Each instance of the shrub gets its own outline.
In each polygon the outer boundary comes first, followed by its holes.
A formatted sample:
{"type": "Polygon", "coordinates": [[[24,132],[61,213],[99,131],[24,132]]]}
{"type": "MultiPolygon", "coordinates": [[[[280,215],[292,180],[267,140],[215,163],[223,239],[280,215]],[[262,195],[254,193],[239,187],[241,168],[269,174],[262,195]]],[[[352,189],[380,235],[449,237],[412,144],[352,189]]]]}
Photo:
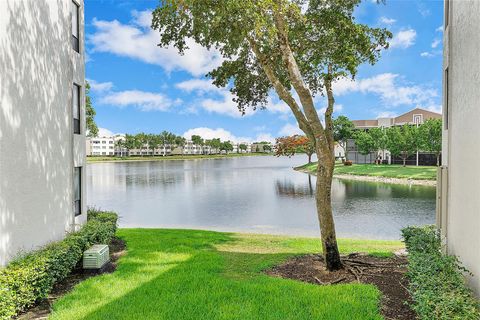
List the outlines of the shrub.
{"type": "Polygon", "coordinates": [[[115,234],[117,223],[117,215],[112,212],[102,212],[95,209],[92,215],[89,210],[87,223],[77,232],[70,233],[64,240],[52,243],[41,249],[20,257],[13,261],[4,269],[0,271],[0,319],[8,319],[31,306],[41,299],[46,297],[55,283],[66,278],[82,258],[83,252],[93,244],[102,243],[109,243],[115,234]]]}
{"type": "Polygon", "coordinates": [[[352,166],[353,164],[353,162],[349,160],[347,160],[342,163],[346,166],[352,166]]]}
{"type": "Polygon", "coordinates": [[[449,320],[453,319],[472,320],[480,319],[479,303],[465,283],[464,274],[468,272],[461,264],[456,257],[443,254],[440,235],[434,225],[425,227],[409,227],[402,230],[404,239],[409,256],[409,265],[407,275],[410,281],[409,290],[414,302],[412,307],[421,319],[449,320]]]}

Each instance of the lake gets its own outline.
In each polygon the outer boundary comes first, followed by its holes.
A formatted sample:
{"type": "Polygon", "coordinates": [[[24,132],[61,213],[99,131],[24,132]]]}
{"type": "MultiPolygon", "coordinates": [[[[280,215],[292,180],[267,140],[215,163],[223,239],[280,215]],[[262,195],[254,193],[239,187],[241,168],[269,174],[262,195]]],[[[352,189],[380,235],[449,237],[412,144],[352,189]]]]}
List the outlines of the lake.
{"type": "MultiPolygon", "coordinates": [[[[87,165],[87,201],[90,206],[118,212],[120,216],[120,227],[165,228],[184,228],[310,236],[319,236],[319,230],[314,199],[316,177],[291,169],[306,162],[306,156],[299,155],[291,158],[267,156],[257,156],[219,159],[96,163],[87,165]]],[[[435,220],[435,187],[398,185],[334,179],[332,200],[338,237],[380,239],[400,239],[400,229],[409,225],[433,224],[435,220]]]]}

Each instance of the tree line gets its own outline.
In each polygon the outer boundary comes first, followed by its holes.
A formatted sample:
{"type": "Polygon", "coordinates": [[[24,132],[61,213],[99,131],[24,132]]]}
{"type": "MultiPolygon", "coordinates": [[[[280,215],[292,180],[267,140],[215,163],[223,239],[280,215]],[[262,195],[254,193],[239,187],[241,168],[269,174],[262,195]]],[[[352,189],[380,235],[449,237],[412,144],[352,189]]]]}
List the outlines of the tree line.
{"type": "MultiPolygon", "coordinates": [[[[333,121],[334,141],[344,150],[345,158],[348,162],[348,157],[347,144],[348,140],[354,140],[359,154],[366,155],[379,151],[383,152],[382,159],[385,160],[385,151],[388,150],[392,156],[401,158],[405,167],[407,159],[418,151],[428,152],[435,155],[437,166],[440,166],[440,157],[442,149],[442,119],[429,119],[419,126],[406,124],[402,126],[396,126],[385,128],[373,128],[366,130],[361,130],[355,129],[354,123],[345,116],[340,116],[333,121]]],[[[314,145],[306,136],[294,135],[276,139],[275,151],[277,156],[292,156],[298,153],[305,153],[308,157],[308,163],[311,163],[311,158],[315,151],[314,145]]]]}
{"type": "MultiPolygon", "coordinates": [[[[153,156],[156,149],[169,147],[172,149],[179,147],[184,147],[187,143],[187,139],[183,137],[167,131],[164,131],[159,134],[148,134],[144,133],[132,134],[126,134],[124,139],[118,139],[115,143],[115,148],[123,149],[130,153],[130,151],[135,149],[140,150],[150,150],[153,156]]],[[[224,152],[232,152],[234,149],[234,144],[230,141],[223,141],[219,138],[205,139],[198,135],[192,135],[191,140],[194,145],[199,146],[206,149],[209,154],[224,152]]],[[[237,150],[238,153],[245,152],[249,149],[247,143],[239,143],[237,150]]],[[[264,146],[264,150],[269,151],[271,150],[270,145],[264,146]]],[[[268,144],[268,142],[260,142],[260,144],[268,144]]],[[[164,150],[164,154],[166,154],[166,150],[164,150]]]]}

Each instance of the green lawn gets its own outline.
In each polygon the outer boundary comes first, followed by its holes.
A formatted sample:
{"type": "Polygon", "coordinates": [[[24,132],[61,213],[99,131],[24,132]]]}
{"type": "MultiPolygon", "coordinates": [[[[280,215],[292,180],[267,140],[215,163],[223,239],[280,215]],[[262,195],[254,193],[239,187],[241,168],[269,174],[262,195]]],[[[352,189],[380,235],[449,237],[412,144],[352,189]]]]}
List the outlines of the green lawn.
{"type": "MultiPolygon", "coordinates": [[[[373,285],[349,284],[323,287],[263,275],[262,270],[279,263],[292,255],[317,252],[320,248],[318,239],[224,233],[204,231],[151,229],[120,229],[117,234],[127,242],[128,253],[120,259],[118,269],[113,273],[91,278],[77,285],[71,293],[54,303],[52,319],[217,319],[381,319],[379,308],[380,293],[373,285]]],[[[339,240],[341,252],[367,252],[378,255],[385,255],[402,247],[401,242],[391,241],[339,240]]]]}
{"type": "MultiPolygon", "coordinates": [[[[345,174],[352,175],[369,176],[404,179],[423,180],[436,180],[437,167],[425,166],[408,166],[404,167],[400,165],[386,165],[364,164],[355,164],[351,166],[345,166],[339,162],[335,168],[335,174],[345,174]]],[[[300,169],[304,169],[314,173],[316,170],[316,163],[311,163],[297,168],[300,169]]]]}
{"type": "Polygon", "coordinates": [[[159,156],[133,156],[127,157],[99,156],[87,157],[87,162],[98,162],[121,161],[153,161],[176,160],[181,160],[204,159],[212,159],[229,158],[236,157],[253,156],[272,155],[267,153],[254,153],[238,154],[226,154],[204,155],[181,155],[159,156]]]}

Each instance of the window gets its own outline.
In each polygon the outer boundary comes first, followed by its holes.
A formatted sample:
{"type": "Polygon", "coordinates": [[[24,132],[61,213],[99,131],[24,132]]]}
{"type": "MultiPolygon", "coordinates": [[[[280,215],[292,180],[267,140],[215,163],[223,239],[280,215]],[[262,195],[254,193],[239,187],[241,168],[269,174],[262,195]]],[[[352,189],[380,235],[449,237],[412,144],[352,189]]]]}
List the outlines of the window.
{"type": "Polygon", "coordinates": [[[445,69],[444,80],[444,129],[447,130],[449,129],[449,120],[450,116],[449,103],[449,76],[449,72],[448,68],[445,69]]]}
{"type": "Polygon", "coordinates": [[[78,216],[82,214],[82,210],[81,199],[82,193],[81,189],[82,185],[81,178],[82,180],[82,168],[80,167],[75,167],[74,170],[74,212],[75,216],[78,216]]]}
{"type": "Polygon", "coordinates": [[[72,1],[72,46],[73,48],[76,52],[80,52],[79,43],[79,39],[80,35],[79,34],[80,30],[79,23],[80,13],[79,15],[80,10],[79,6],[76,2],[72,1]]]}
{"type": "Polygon", "coordinates": [[[81,132],[80,109],[80,105],[81,87],[75,84],[73,86],[73,94],[72,92],[73,99],[72,103],[73,109],[73,122],[74,134],[80,134],[81,132]]]}

